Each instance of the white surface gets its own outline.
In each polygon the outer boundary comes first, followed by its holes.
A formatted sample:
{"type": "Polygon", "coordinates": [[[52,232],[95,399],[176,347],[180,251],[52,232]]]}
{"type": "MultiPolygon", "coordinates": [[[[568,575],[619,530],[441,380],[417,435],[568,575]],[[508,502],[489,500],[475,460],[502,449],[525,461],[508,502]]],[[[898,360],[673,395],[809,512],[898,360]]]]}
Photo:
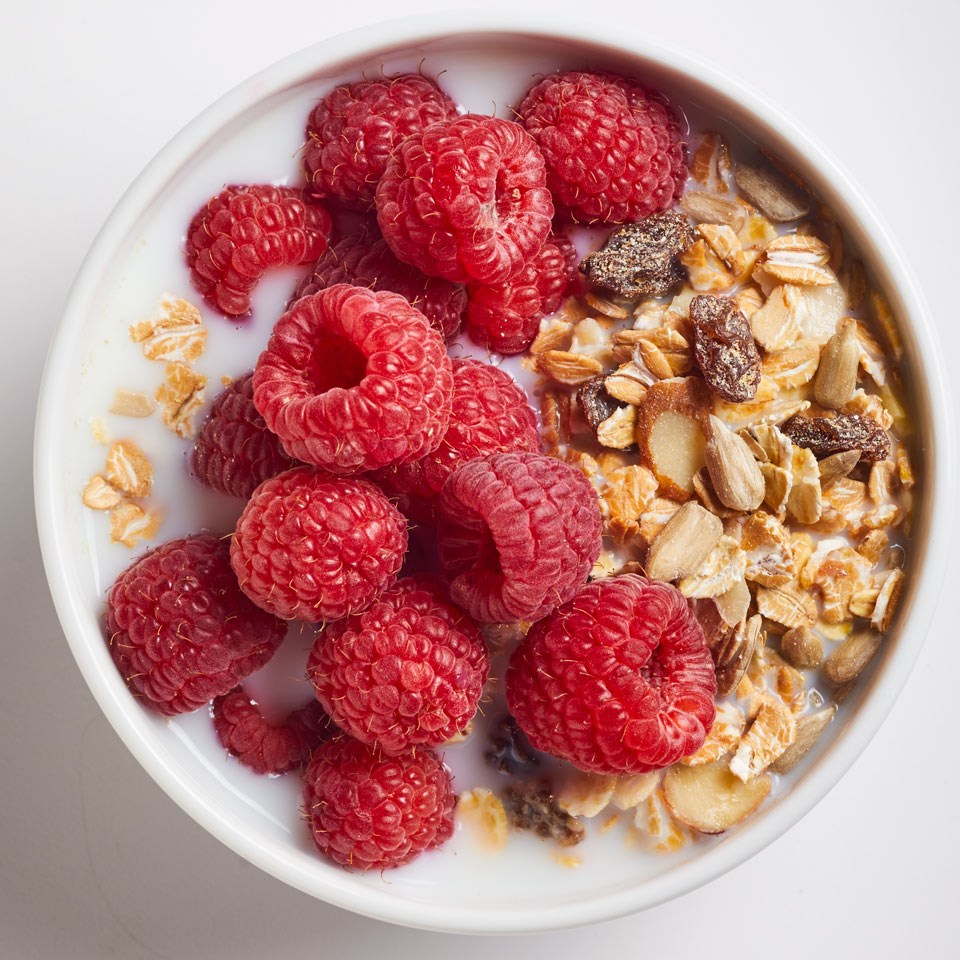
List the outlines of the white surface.
{"type": "MultiPolygon", "coordinates": [[[[275,0],[270,19],[238,13],[239,5],[166,3],[163,12],[108,2],[79,14],[65,4],[42,3],[0,13],[0,60],[6,100],[2,131],[6,195],[1,257],[8,295],[1,326],[14,353],[2,384],[11,450],[0,483],[3,511],[5,662],[0,670],[0,714],[5,722],[0,756],[0,957],[251,957],[335,947],[345,957],[371,956],[389,944],[395,957],[439,955],[455,948],[468,958],[492,949],[574,957],[588,950],[627,948],[691,958],[748,935],[741,925],[750,906],[750,939],[774,935],[779,956],[806,956],[813,944],[800,930],[809,917],[829,955],[945,953],[950,921],[952,864],[960,850],[960,833],[947,800],[958,791],[957,767],[947,762],[958,658],[944,601],[917,669],[887,724],[848,776],[802,823],[754,860],[701,891],[641,916],[597,928],[531,940],[462,940],[404,931],[357,918],[310,900],[249,867],[203,832],[162,795],[116,739],[87,692],[65,646],[43,584],[30,507],[30,417],[47,337],[84,250],[118,195],[163,142],[212,99],[244,77],[304,43],[398,11],[384,3],[320,14],[321,4],[275,0]],[[924,826],[906,831],[914,813],[924,826]]],[[[877,4],[866,23],[856,6],[804,4],[804,22],[788,23],[757,4],[743,4],[729,23],[709,6],[699,27],[686,20],[684,41],[690,52],[723,63],[775,99],[835,151],[901,238],[952,355],[960,348],[947,295],[950,223],[932,219],[957,193],[937,170],[957,155],[957,131],[941,116],[958,85],[950,44],[960,20],[945,4],[913,3],[909,24],[893,4],[877,4]],[[913,168],[928,181],[903,190],[913,168]]],[[[676,42],[680,14],[658,9],[644,13],[651,34],[676,42]]],[[[440,9],[440,4],[414,3],[406,9],[440,9]]],[[[957,583],[960,567],[955,561],[947,578],[957,583]]]]}

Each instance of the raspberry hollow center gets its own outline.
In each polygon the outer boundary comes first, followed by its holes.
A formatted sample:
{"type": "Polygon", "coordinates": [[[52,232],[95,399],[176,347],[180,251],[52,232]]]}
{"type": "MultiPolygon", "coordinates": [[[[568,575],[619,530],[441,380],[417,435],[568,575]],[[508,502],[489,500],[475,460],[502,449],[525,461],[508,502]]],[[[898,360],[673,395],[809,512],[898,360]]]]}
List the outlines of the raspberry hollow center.
{"type": "Polygon", "coordinates": [[[348,389],[358,386],[366,374],[367,359],[359,349],[346,338],[337,334],[322,331],[317,334],[316,342],[309,367],[305,372],[309,383],[318,395],[337,387],[348,389]]]}

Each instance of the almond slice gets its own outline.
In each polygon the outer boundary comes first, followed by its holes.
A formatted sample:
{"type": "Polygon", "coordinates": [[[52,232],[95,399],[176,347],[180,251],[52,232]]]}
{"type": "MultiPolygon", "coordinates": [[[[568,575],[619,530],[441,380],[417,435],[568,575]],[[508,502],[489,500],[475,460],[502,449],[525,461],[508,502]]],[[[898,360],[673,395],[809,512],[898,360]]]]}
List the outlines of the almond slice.
{"type": "Polygon", "coordinates": [[[693,767],[677,764],[668,770],[664,780],[664,797],[670,814],[678,821],[704,834],[720,834],[743,820],[757,809],[770,792],[772,782],[769,775],[764,774],[744,783],[730,772],[722,759],[712,763],[693,767]]]}

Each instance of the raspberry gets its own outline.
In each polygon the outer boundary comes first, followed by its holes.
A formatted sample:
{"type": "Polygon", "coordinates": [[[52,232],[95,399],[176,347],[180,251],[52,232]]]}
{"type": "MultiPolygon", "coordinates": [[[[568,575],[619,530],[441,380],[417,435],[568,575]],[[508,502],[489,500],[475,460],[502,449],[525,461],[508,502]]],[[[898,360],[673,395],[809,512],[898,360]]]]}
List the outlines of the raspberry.
{"type": "Polygon", "coordinates": [[[305,764],[316,747],[336,734],[336,728],[316,700],[291,713],[279,726],[268,723],[255,700],[251,699],[241,686],[214,700],[212,711],[215,730],[223,747],[243,764],[259,774],[281,774],[305,764]]]}
{"type": "Polygon", "coordinates": [[[206,534],[171,541],[144,555],[121,573],[110,590],[107,602],[106,624],[111,654],[133,695],[166,717],[192,711],[230,690],[270,660],[287,631],[283,622],[255,607],[241,591],[230,567],[228,541],[206,534]]]}
{"type": "Polygon", "coordinates": [[[480,622],[536,620],[573,595],[585,579],[601,549],[601,518],[596,492],[582,472],[565,463],[537,453],[507,453],[481,457],[459,467],[445,483],[440,493],[438,541],[441,564],[451,582],[450,597],[480,622]]]}
{"type": "Polygon", "coordinates": [[[450,604],[432,578],[401,579],[365,611],[321,630],[306,667],[322,705],[344,731],[364,743],[379,746],[385,753],[396,754],[412,748],[438,746],[462,731],[473,718],[489,671],[489,657],[480,631],[464,612],[450,604]]]}
{"type": "Polygon", "coordinates": [[[331,219],[319,204],[304,202],[299,191],[290,188],[265,185],[243,186],[233,185],[226,188],[197,212],[189,226],[186,239],[186,257],[193,284],[209,305],[224,315],[238,317],[249,314],[252,291],[268,268],[284,265],[288,266],[314,261],[326,248],[331,219]]]}
{"type": "Polygon", "coordinates": [[[415,268],[397,260],[374,226],[373,231],[361,228],[346,236],[322,255],[313,266],[311,273],[302,279],[291,302],[338,283],[347,283],[375,290],[388,290],[403,296],[426,317],[430,324],[449,342],[458,335],[467,301],[467,294],[463,287],[438,278],[428,277],[415,268]]]}
{"type": "Polygon", "coordinates": [[[259,484],[270,477],[293,467],[296,463],[283,451],[279,438],[268,430],[253,401],[253,373],[250,372],[234,381],[218,395],[195,441],[191,462],[193,475],[204,485],[227,495],[248,499],[259,484]]]}
{"type": "Polygon", "coordinates": [[[630,573],[594,581],[582,587],[570,601],[533,626],[513,655],[506,676],[507,705],[535,748],[569,761],[582,770],[606,774],[635,774],[662,768],[699,749],[714,720],[715,670],[701,628],[685,599],[675,587],[630,573]]]}
{"type": "Polygon", "coordinates": [[[576,250],[566,236],[553,234],[536,256],[522,268],[518,275],[506,282],[494,284],[473,284],[468,287],[467,332],[475,343],[502,354],[516,354],[526,349],[537,335],[541,318],[557,310],[574,277],[577,260],[576,250]]]}
{"type": "Polygon", "coordinates": [[[534,414],[525,391],[505,372],[490,365],[470,360],[453,360],[452,364],[454,385],[451,415],[446,432],[437,449],[418,461],[389,468],[376,474],[376,479],[392,497],[396,496],[401,510],[415,520],[434,523],[436,519],[436,503],[444,481],[460,464],[486,454],[516,451],[536,452],[539,448],[539,434],[534,414]]]}
{"type": "Polygon", "coordinates": [[[341,478],[307,467],[299,467],[264,482],[252,495],[237,523],[230,549],[230,559],[242,589],[255,604],[285,619],[297,618],[311,622],[339,619],[366,608],[383,589],[393,583],[402,564],[407,544],[406,521],[378,488],[365,480],[341,478]]]}
{"type": "Polygon", "coordinates": [[[308,141],[304,151],[307,182],[318,197],[333,196],[347,207],[364,210],[373,209],[377,184],[391,155],[402,140],[435,122],[455,117],[457,112],[455,103],[431,81],[418,75],[405,75],[390,79],[357,82],[336,87],[316,105],[310,114],[306,130],[308,141]]]}
{"type": "Polygon", "coordinates": [[[254,374],[254,400],[269,428],[279,435],[287,454],[340,475],[414,460],[437,448],[449,421],[453,380],[450,362],[440,335],[429,326],[423,315],[399,295],[339,284],[297,301],[276,323],[266,350],[261,355],[254,374]]]}
{"type": "Polygon", "coordinates": [[[405,140],[390,158],[377,190],[378,219],[384,237],[398,258],[429,274],[457,282],[499,283],[511,278],[540,250],[549,233],[554,204],[545,185],[546,175],[543,159],[531,137],[517,124],[499,119],[469,115],[435,124],[405,140]]]}
{"type": "Polygon", "coordinates": [[[547,183],[559,211],[578,221],[619,223],[637,220],[670,207],[681,194],[686,180],[685,149],[678,119],[661,95],[625,77],[577,72],[549,75],[529,91],[517,110],[521,122],[539,146],[547,165],[547,183]]]}
{"type": "Polygon", "coordinates": [[[453,810],[455,801],[450,774],[433,752],[424,748],[398,757],[387,757],[349,737],[339,738],[318,747],[304,776],[304,811],[314,842],[322,854],[341,865],[360,870],[392,868],[403,865],[426,850],[441,846],[454,832],[453,810]]]}

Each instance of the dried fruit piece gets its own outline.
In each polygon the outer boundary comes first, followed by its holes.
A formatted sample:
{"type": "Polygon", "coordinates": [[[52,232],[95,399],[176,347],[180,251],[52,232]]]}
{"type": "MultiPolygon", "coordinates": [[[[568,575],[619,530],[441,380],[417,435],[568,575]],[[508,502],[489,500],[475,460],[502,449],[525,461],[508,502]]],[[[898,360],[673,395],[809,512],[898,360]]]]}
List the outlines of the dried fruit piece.
{"type": "Polygon", "coordinates": [[[794,221],[806,216],[810,211],[809,197],[784,175],[765,165],[737,162],[733,169],[734,180],[741,194],[764,213],[771,220],[778,223],[794,221]]]}
{"type": "Polygon", "coordinates": [[[730,772],[722,759],[713,763],[694,767],[677,764],[668,770],[664,780],[663,793],[671,815],[680,822],[702,833],[719,834],[740,822],[756,810],[770,792],[772,781],[768,775],[762,775],[744,783],[730,772]]]}
{"type": "Polygon", "coordinates": [[[746,783],[760,774],[794,742],[796,735],[796,722],[789,708],[777,699],[769,698],[763,702],[754,721],[741,741],[729,767],[729,771],[746,783]]]}
{"type": "Polygon", "coordinates": [[[131,440],[123,440],[115,443],[108,453],[106,460],[106,480],[115,488],[132,497],[141,498],[149,495],[153,477],[153,468],[146,456],[137,444],[131,440]]]}
{"type": "Polygon", "coordinates": [[[793,744],[786,749],[769,767],[770,771],[779,774],[785,774],[793,770],[806,755],[832,720],[838,709],[834,704],[830,707],[798,718],[796,725],[796,734],[793,744]]]}
{"type": "Polygon", "coordinates": [[[108,510],[118,505],[122,499],[121,494],[100,475],[94,475],[88,482],[82,493],[82,502],[89,508],[97,510],[108,510]]]}
{"type": "Polygon", "coordinates": [[[584,826],[575,818],[559,807],[549,785],[545,781],[533,784],[511,783],[504,791],[504,807],[511,824],[518,829],[532,831],[544,838],[556,840],[561,846],[573,846],[585,838],[584,826]]]}
{"type": "Polygon", "coordinates": [[[694,355],[707,383],[713,392],[730,402],[744,402],[756,396],[761,374],[761,361],[749,324],[730,298],[701,295],[690,301],[690,316],[694,329],[694,355]]]}
{"type": "Polygon", "coordinates": [[[817,669],[822,664],[824,657],[823,643],[817,635],[807,627],[799,627],[788,630],[781,639],[780,648],[781,655],[793,666],[800,669],[817,669]]]}
{"type": "Polygon", "coordinates": [[[841,685],[853,680],[860,675],[880,647],[882,639],[879,633],[867,630],[856,632],[847,637],[828,657],[823,668],[825,676],[834,684],[841,685]]]}
{"type": "Polygon", "coordinates": [[[577,402],[584,417],[591,429],[596,433],[601,424],[621,409],[621,405],[607,392],[604,376],[597,376],[586,381],[579,387],[576,393],[577,402]]]}
{"type": "Polygon", "coordinates": [[[579,269],[594,285],[624,297],[635,299],[646,296],[662,296],[684,279],[684,272],[677,257],[693,243],[694,233],[685,217],[673,212],[655,214],[636,223],[625,225],[611,235],[602,249],[584,258],[579,269]]]}
{"type": "Polygon", "coordinates": [[[484,756],[486,761],[501,773],[512,775],[529,773],[539,766],[539,758],[529,743],[526,737],[512,716],[506,715],[498,722],[489,735],[490,746],[484,756]]]}
{"type": "Polygon", "coordinates": [[[720,520],[697,503],[690,501],[681,506],[666,524],[650,545],[646,560],[647,576],[657,580],[672,581],[695,572],[701,566],[723,535],[723,526],[720,520]]]}
{"type": "Polygon", "coordinates": [[[502,801],[488,788],[475,788],[459,795],[456,810],[457,817],[472,824],[486,848],[494,850],[502,849],[507,841],[508,828],[506,812],[502,801]]]}
{"type": "Polygon", "coordinates": [[[886,459],[890,454],[890,441],[882,427],[871,418],[857,414],[840,414],[833,418],[814,418],[794,415],[781,426],[782,432],[798,445],[810,449],[817,458],[848,450],[859,450],[863,459],[871,462],[886,459]]]}
{"type": "Polygon", "coordinates": [[[814,385],[814,395],[817,403],[826,408],[838,410],[848,403],[856,388],[857,373],[860,360],[860,348],[856,334],[857,322],[849,317],[840,323],[836,333],[830,338],[822,351],[814,385]]]}
{"type": "Polygon", "coordinates": [[[665,495],[680,500],[689,500],[693,495],[692,477],[705,463],[704,451],[709,430],[709,394],[701,379],[689,377],[660,381],[649,388],[638,410],[637,437],[641,459],[655,474],[665,495]]]}
{"type": "Polygon", "coordinates": [[[756,510],[763,501],[765,494],[765,483],[759,465],[744,440],[727,428],[723,422],[710,415],[711,435],[705,446],[706,465],[714,491],[725,506],[735,511],[746,512],[756,510]]]}

